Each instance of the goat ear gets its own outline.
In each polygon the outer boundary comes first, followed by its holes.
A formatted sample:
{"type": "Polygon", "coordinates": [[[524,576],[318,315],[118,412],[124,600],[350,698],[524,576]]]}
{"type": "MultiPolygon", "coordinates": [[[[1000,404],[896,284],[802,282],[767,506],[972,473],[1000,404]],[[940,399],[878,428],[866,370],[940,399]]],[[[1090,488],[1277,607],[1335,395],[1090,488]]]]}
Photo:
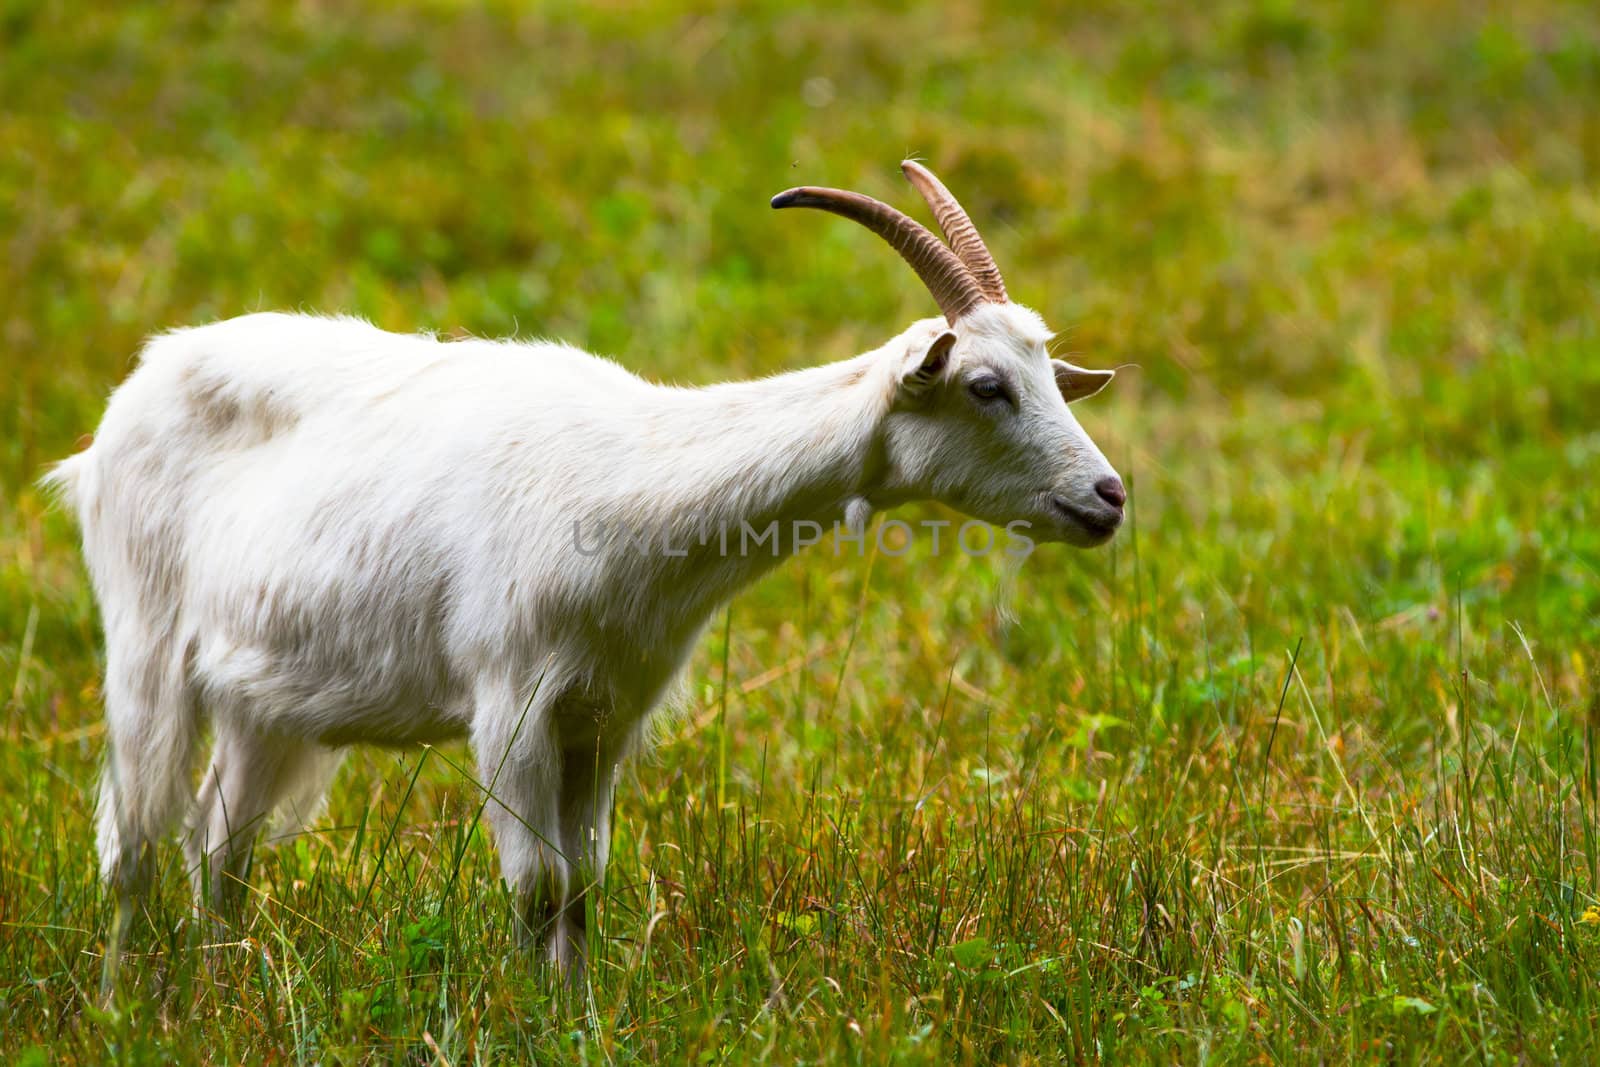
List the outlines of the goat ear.
{"type": "Polygon", "coordinates": [[[1053,359],[1052,363],[1057,384],[1064,398],[1069,404],[1096,394],[1109,384],[1115,376],[1115,370],[1093,370],[1079,367],[1058,359],[1053,359]]]}
{"type": "Polygon", "coordinates": [[[932,339],[926,348],[912,347],[908,352],[902,379],[902,387],[914,393],[926,391],[934,385],[943,374],[948,366],[951,352],[957,339],[953,331],[945,330],[932,339]]]}

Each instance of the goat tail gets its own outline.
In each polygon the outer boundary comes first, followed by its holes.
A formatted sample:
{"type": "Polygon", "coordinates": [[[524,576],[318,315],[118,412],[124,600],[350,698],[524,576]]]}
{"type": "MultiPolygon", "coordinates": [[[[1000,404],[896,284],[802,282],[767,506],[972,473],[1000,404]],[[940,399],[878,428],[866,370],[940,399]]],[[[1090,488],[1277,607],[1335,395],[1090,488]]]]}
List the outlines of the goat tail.
{"type": "Polygon", "coordinates": [[[86,483],[89,478],[89,451],[84,451],[71,456],[57,463],[38,480],[37,484],[81,519],[88,496],[86,483]]]}

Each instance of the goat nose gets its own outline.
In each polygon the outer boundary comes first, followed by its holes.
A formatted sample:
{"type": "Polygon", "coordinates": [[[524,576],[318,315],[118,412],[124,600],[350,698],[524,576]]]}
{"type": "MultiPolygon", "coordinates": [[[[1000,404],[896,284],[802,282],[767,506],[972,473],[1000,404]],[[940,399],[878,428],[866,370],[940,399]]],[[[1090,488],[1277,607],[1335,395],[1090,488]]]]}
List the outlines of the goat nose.
{"type": "Polygon", "coordinates": [[[1096,482],[1094,488],[1099,497],[1114,508],[1120,511],[1126,503],[1127,495],[1124,485],[1120,478],[1115,475],[1109,475],[1096,482]]]}

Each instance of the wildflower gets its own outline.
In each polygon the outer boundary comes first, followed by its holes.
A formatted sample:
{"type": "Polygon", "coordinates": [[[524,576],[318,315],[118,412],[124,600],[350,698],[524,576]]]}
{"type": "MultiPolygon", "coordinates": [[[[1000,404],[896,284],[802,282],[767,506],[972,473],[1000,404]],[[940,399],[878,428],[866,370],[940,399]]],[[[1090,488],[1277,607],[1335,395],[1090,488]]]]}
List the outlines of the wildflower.
{"type": "Polygon", "coordinates": [[[1580,923],[1593,926],[1600,926],[1600,906],[1590,905],[1584,911],[1579,920],[1580,923]]]}

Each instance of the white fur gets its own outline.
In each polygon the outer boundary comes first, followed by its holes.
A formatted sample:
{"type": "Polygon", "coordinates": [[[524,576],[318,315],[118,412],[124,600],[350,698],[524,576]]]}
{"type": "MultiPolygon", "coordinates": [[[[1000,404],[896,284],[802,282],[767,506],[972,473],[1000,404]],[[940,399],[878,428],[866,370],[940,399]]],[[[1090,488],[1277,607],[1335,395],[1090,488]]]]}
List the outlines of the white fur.
{"type": "Polygon", "coordinates": [[[468,735],[495,802],[488,807],[506,877],[519,893],[527,927],[546,930],[553,957],[582,955],[582,889],[605,865],[614,777],[716,606],[778,561],[767,548],[738,552],[738,523],[867,521],[874,509],[935,497],[991,521],[1030,520],[1034,540],[1098,541],[1049,499],[1096,508],[1093,485],[1112,471],[1067,410],[1044,346],[1050,335],[1030,310],[990,304],[962,320],[947,364],[922,366],[945,321],[922,321],[877,350],[842,362],[757,381],[690,389],[652,385],[612,363],[560,344],[438,340],[386,333],[358,320],[261,313],[158,337],[111,400],[92,448],[60,464],[48,478],[75,506],[107,640],[106,703],[110,744],[98,815],[102,874],[125,895],[137,891],[143,850],[190,810],[186,849],[202,903],[245,877],[250,840],[275,806],[308,818],[350,743],[410,744],[468,735]],[[1004,411],[975,400],[965,387],[978,372],[1003,373],[1018,395],[1004,411]],[[620,529],[663,532],[681,556],[592,535],[620,529]],[[197,740],[208,719],[216,746],[195,802],[190,774],[197,740]],[[696,539],[703,529],[733,531],[728,553],[696,539]],[[576,534],[590,534],[592,555],[576,550],[576,534]]]}

